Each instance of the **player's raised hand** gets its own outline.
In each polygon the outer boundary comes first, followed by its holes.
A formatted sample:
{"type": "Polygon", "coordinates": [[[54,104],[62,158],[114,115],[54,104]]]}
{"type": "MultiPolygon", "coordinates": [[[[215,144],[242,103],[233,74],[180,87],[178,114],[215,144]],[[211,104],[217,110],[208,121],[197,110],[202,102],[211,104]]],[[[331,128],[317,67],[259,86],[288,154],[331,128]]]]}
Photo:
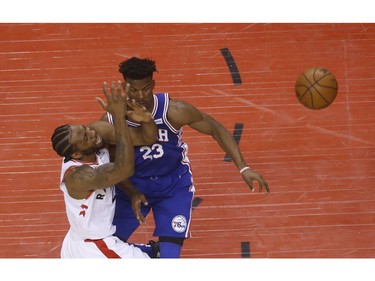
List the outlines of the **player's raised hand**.
{"type": "Polygon", "coordinates": [[[119,114],[124,116],[126,114],[127,108],[127,97],[126,93],[123,93],[122,88],[121,81],[117,81],[117,86],[116,88],[115,83],[116,82],[112,81],[110,89],[110,94],[108,91],[106,82],[103,82],[103,92],[106,97],[108,104],[100,98],[96,98],[101,105],[104,110],[112,114],[112,115],[119,114]]]}
{"type": "Polygon", "coordinates": [[[153,118],[151,113],[143,106],[138,103],[133,99],[128,99],[128,101],[127,105],[129,110],[125,114],[135,122],[139,123],[144,122],[148,122],[152,120],[153,118]]]}

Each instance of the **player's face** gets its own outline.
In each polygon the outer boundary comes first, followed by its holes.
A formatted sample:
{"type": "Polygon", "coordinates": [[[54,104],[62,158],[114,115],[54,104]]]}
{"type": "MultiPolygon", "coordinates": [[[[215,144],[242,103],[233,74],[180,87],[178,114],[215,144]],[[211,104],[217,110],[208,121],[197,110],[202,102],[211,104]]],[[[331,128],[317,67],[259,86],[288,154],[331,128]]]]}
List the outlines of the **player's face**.
{"type": "Polygon", "coordinates": [[[72,135],[71,133],[70,143],[76,146],[78,152],[82,152],[84,154],[88,155],[104,147],[104,143],[102,137],[94,130],[84,125],[71,125],[72,135]]]}
{"type": "Polygon", "coordinates": [[[129,98],[133,99],[137,102],[142,105],[150,111],[152,110],[153,104],[153,90],[155,85],[155,81],[150,77],[148,78],[139,80],[127,79],[123,85],[126,92],[129,98]]]}

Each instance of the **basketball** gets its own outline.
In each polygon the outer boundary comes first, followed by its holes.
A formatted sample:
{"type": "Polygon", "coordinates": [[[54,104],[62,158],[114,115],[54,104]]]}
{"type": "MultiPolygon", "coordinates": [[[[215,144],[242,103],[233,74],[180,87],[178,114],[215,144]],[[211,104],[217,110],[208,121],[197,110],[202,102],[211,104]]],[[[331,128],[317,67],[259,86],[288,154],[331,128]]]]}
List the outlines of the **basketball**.
{"type": "Polygon", "coordinates": [[[297,98],[301,104],[310,109],[314,109],[314,110],[326,108],[328,106],[334,101],[337,95],[338,89],[338,84],[336,79],[334,75],[326,69],[322,67],[313,67],[305,70],[298,78],[295,85],[295,91],[297,98]]]}

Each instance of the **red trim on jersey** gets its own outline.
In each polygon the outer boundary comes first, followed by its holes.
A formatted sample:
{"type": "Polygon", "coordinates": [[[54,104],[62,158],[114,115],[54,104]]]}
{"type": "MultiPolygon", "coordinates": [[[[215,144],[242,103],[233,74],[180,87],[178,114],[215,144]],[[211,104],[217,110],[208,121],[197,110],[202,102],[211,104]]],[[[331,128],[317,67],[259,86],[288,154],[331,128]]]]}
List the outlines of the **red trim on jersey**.
{"type": "Polygon", "coordinates": [[[100,240],[96,240],[86,239],[85,242],[91,242],[95,243],[99,250],[108,258],[121,258],[116,252],[108,248],[108,247],[105,242],[101,239],[100,240]]]}
{"type": "Polygon", "coordinates": [[[72,159],[68,160],[76,163],[81,163],[83,165],[97,165],[98,163],[98,155],[96,155],[96,160],[91,162],[88,162],[75,159],[72,159]]]}
{"type": "Polygon", "coordinates": [[[90,193],[85,197],[86,201],[94,192],[94,190],[90,191],[90,193]]]}
{"type": "Polygon", "coordinates": [[[94,162],[85,162],[73,159],[69,160],[76,163],[80,163],[83,165],[73,165],[68,168],[65,172],[61,182],[64,182],[65,180],[65,176],[66,178],[67,173],[73,169],[78,167],[87,165],[91,167],[90,165],[99,165],[98,157],[96,154],[96,161],[94,162]]]}
{"type": "MultiPolygon", "coordinates": [[[[75,168],[80,167],[85,165],[81,165],[79,166],[70,166],[65,172],[63,178],[61,182],[64,182],[65,180],[65,176],[66,178],[67,173],[75,168]]],[[[93,191],[90,191],[86,197],[83,199],[88,199],[94,192],[96,190],[91,190],[93,191]]]]}
{"type": "Polygon", "coordinates": [[[65,172],[61,181],[62,182],[66,181],[65,180],[65,178],[68,172],[75,168],[76,168],[81,166],[73,166],[73,165],[69,167],[65,172]]]}

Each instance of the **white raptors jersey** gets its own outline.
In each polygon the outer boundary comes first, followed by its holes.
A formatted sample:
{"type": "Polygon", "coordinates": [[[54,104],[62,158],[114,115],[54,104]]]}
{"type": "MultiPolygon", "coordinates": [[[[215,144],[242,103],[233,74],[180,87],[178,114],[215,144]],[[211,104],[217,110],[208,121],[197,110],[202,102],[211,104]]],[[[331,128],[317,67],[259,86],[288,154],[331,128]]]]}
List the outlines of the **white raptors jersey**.
{"type": "Polygon", "coordinates": [[[97,152],[97,160],[93,163],[87,163],[74,160],[69,160],[65,164],[63,160],[60,182],[60,187],[63,192],[68,220],[70,224],[70,230],[71,236],[75,239],[101,239],[112,235],[115,231],[115,227],[112,223],[115,210],[115,195],[114,186],[103,189],[94,190],[86,199],[73,199],[68,193],[64,180],[67,172],[73,168],[84,165],[88,165],[93,168],[97,168],[99,166],[110,162],[109,157],[108,149],[102,149],[97,152]]]}

